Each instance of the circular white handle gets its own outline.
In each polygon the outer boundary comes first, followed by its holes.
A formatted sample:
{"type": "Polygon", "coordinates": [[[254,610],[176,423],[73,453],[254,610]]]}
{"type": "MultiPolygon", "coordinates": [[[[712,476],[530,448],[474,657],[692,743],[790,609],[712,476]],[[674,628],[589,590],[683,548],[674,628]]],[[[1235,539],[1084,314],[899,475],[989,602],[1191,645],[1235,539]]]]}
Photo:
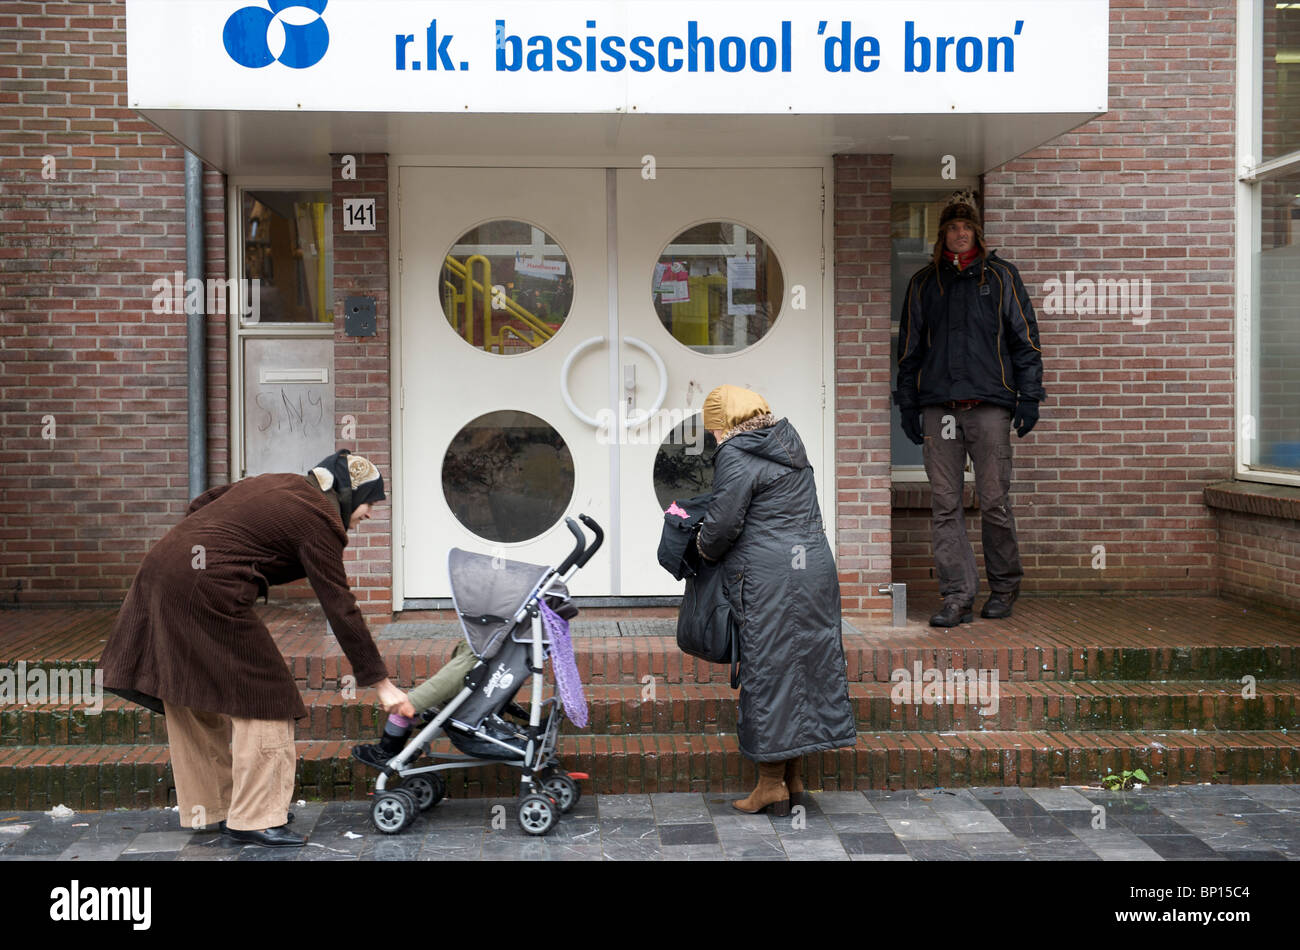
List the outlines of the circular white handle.
{"type": "Polygon", "coordinates": [[[641,350],[651,357],[655,364],[660,377],[660,387],[652,406],[647,410],[637,410],[635,414],[629,415],[625,421],[625,428],[633,428],[644,423],[657,413],[662,406],[666,396],[668,384],[668,377],[665,365],[659,354],[650,346],[640,339],[624,335],[623,342],[641,350]]]}
{"type": "Polygon", "coordinates": [[[588,339],[577,345],[568,355],[564,361],[560,373],[561,395],[568,409],[580,420],[593,427],[601,427],[600,421],[583,412],[575,403],[568,388],[568,378],[571,367],[576,358],[591,347],[602,344],[607,340],[605,336],[597,336],[588,339]]]}

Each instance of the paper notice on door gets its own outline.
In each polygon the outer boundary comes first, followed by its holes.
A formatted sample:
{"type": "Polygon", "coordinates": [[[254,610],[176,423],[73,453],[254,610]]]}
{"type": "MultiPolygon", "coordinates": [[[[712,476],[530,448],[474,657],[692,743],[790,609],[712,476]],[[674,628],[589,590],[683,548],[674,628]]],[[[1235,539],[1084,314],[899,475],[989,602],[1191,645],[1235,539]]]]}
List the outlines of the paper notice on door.
{"type": "Polygon", "coordinates": [[[747,316],[754,315],[756,311],[756,260],[739,257],[727,257],[727,284],[728,314],[734,316],[747,316]]]}
{"type": "Polygon", "coordinates": [[[666,304],[690,302],[689,269],[685,262],[659,262],[655,268],[652,290],[660,295],[659,301],[666,304]]]}
{"type": "Polygon", "coordinates": [[[515,260],[515,268],[516,274],[554,280],[566,274],[567,268],[567,262],[563,260],[546,260],[539,258],[527,258],[517,253],[515,260]]]}

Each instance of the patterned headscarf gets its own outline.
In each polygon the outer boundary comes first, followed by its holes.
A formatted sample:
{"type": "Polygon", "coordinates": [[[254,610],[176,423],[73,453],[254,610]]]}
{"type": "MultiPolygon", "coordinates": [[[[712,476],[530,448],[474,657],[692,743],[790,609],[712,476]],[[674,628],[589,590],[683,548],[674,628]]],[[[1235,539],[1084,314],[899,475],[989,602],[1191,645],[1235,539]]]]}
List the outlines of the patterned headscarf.
{"type": "Polygon", "coordinates": [[[349,526],[352,515],[361,504],[378,502],[386,498],[383,479],[376,466],[364,457],[351,455],[349,450],[343,449],[321,461],[309,474],[323,491],[335,491],[345,529],[349,526]]]}

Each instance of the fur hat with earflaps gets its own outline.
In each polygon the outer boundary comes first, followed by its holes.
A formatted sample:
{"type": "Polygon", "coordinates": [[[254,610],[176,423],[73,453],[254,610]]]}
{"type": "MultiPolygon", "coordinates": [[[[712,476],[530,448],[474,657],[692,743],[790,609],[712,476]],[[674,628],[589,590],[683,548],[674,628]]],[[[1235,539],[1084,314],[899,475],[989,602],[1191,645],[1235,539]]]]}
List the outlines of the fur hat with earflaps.
{"type": "Polygon", "coordinates": [[[988,255],[982,227],[982,220],[978,207],[978,194],[969,189],[952,192],[939,216],[938,233],[934,248],[933,261],[938,265],[945,247],[945,237],[948,224],[954,221],[965,221],[973,228],[975,239],[975,243],[981,255],[988,255]]]}
{"type": "Polygon", "coordinates": [[[376,466],[364,457],[352,455],[349,450],[343,449],[328,457],[313,467],[308,476],[325,492],[335,491],[345,528],[349,525],[353,512],[362,504],[379,502],[385,498],[383,478],[376,466]]]}

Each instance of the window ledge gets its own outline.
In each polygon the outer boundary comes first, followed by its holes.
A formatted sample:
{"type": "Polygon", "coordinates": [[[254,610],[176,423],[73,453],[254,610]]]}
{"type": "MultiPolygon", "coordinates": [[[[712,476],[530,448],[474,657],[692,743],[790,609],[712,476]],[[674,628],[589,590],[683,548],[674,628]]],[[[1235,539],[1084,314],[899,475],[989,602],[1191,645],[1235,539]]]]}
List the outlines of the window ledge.
{"type": "Polygon", "coordinates": [[[1207,485],[1204,490],[1204,501],[1208,507],[1300,522],[1300,488],[1296,487],[1245,481],[1223,481],[1207,485]]]}

